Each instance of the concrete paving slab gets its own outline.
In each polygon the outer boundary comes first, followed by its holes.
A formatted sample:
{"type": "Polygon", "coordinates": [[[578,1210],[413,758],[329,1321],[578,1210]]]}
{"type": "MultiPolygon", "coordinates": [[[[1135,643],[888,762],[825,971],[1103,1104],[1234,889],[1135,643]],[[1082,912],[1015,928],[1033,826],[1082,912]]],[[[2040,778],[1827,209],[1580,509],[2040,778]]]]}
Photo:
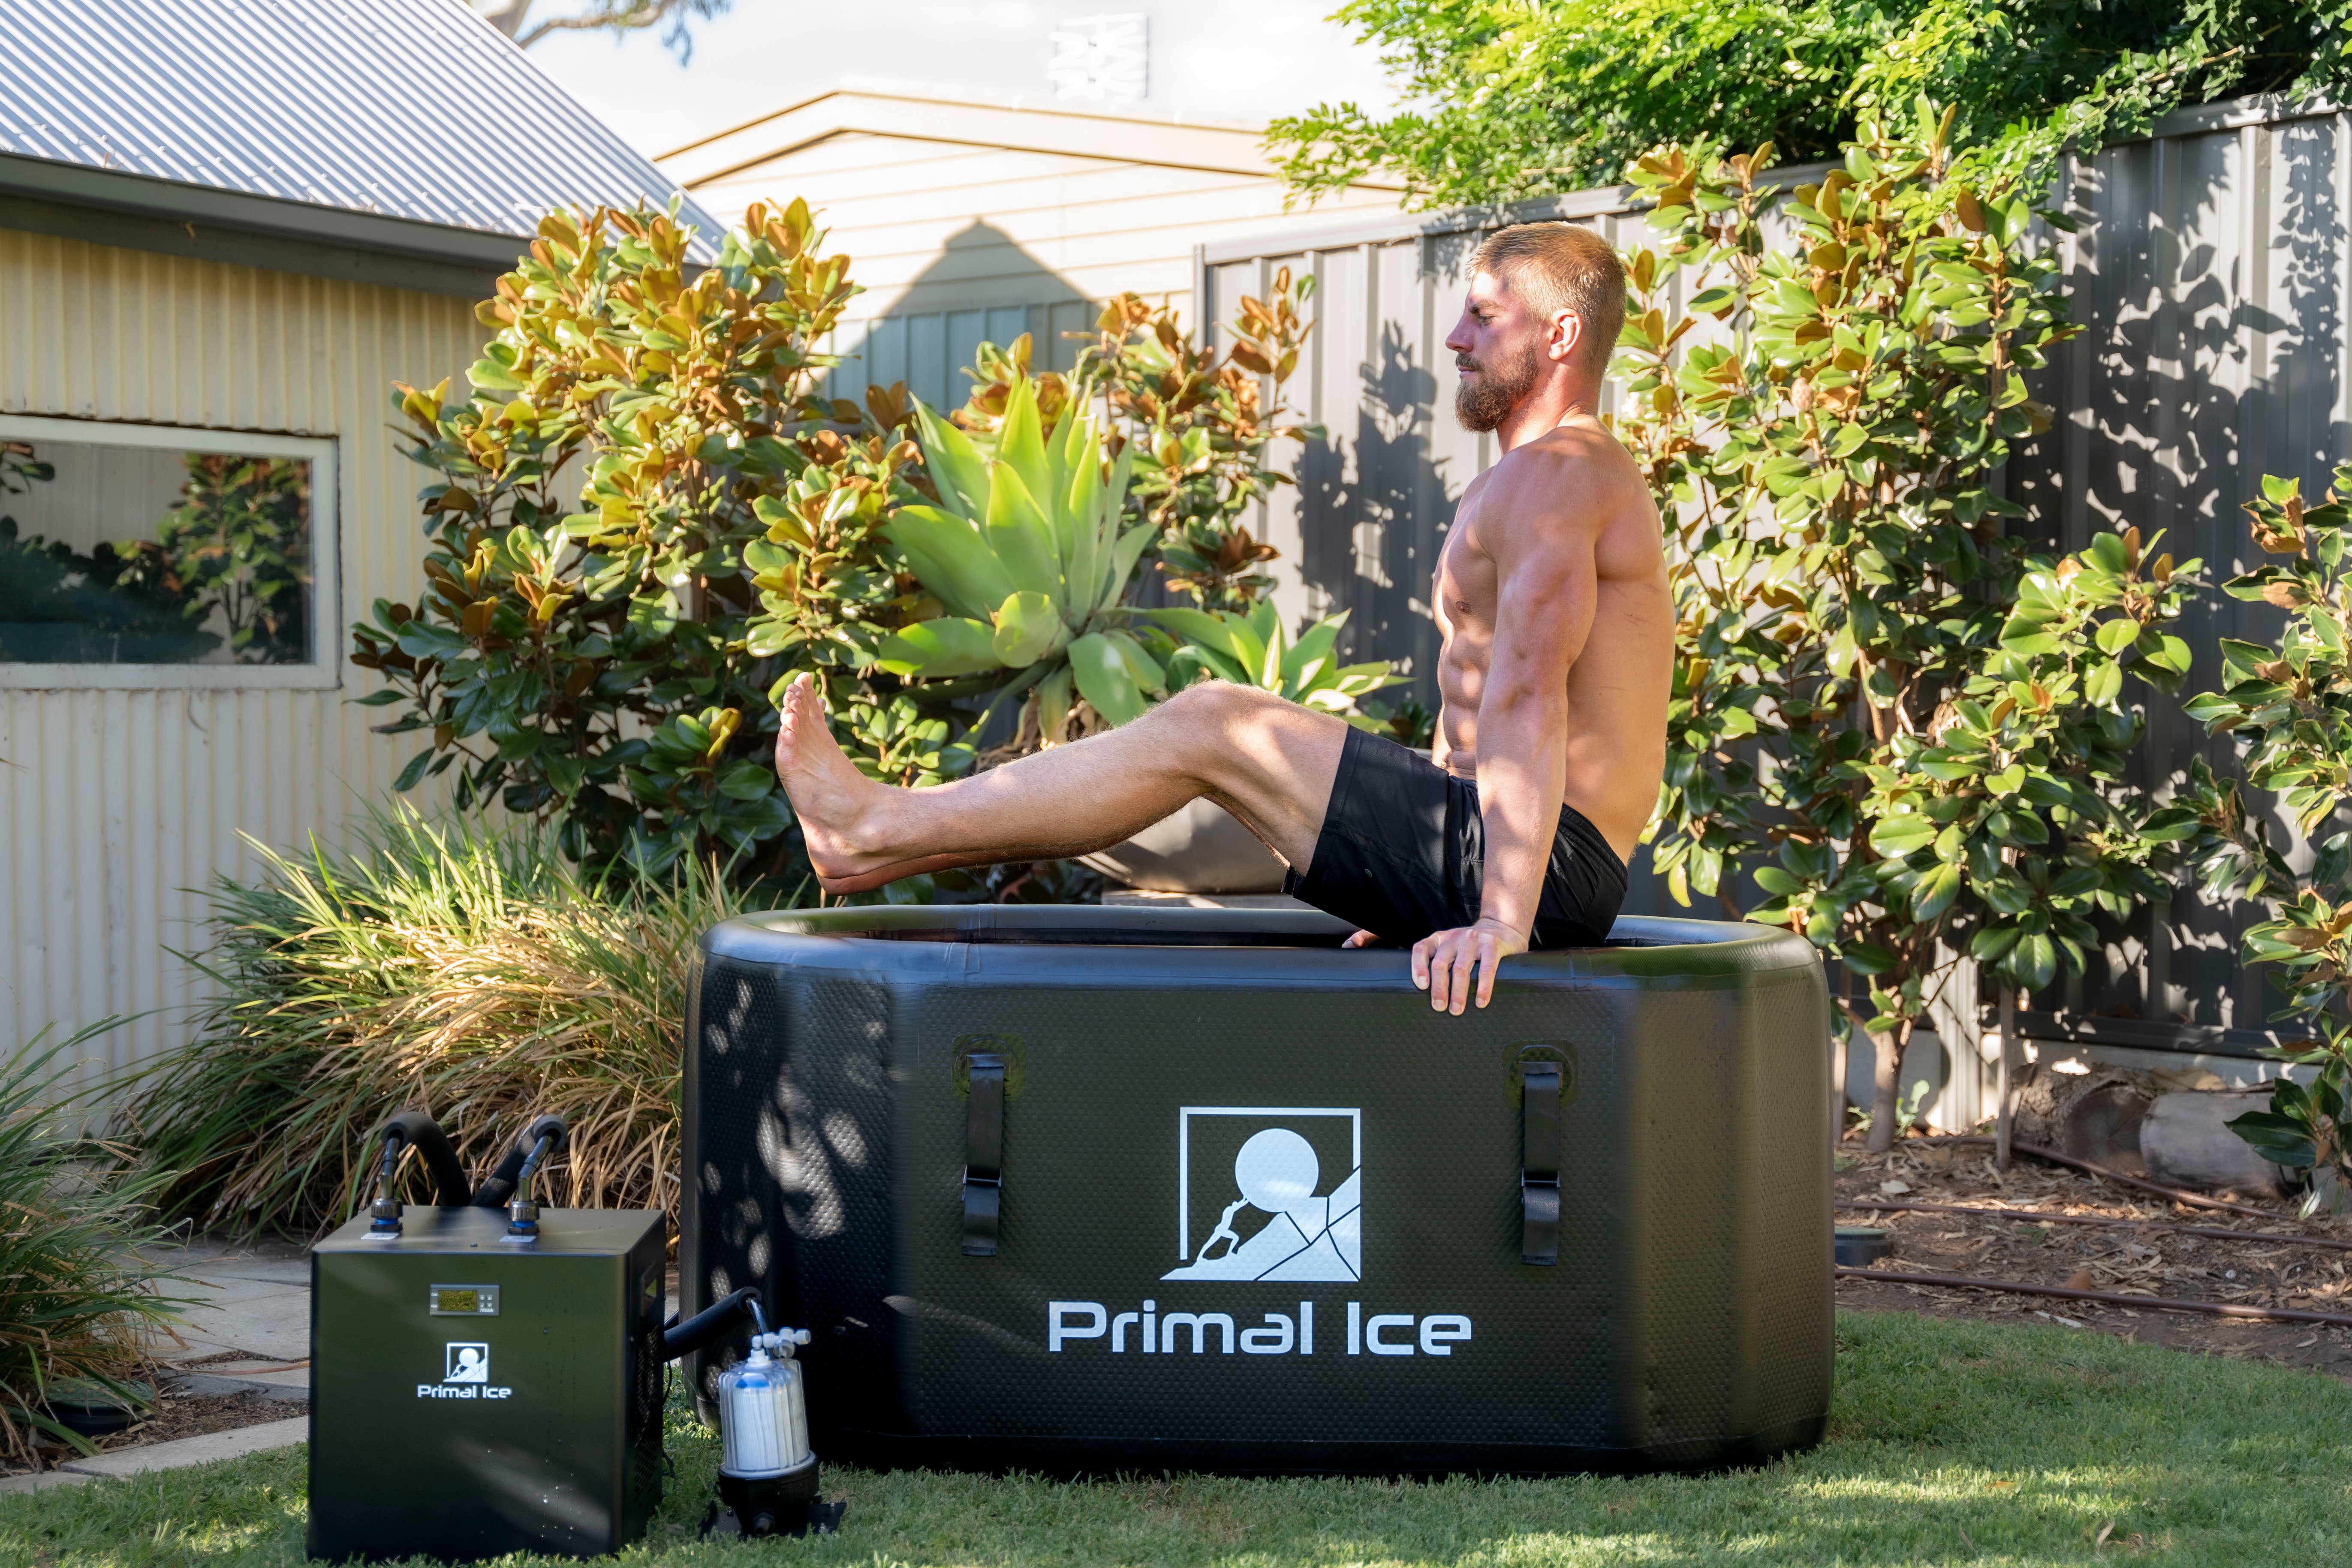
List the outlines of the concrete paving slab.
{"type": "Polygon", "coordinates": [[[309,1417],[303,1416],[110,1452],[65,1462],[60,1470],[95,1477],[117,1477],[203,1464],[254,1453],[282,1448],[308,1441],[309,1417]]]}
{"type": "Polygon", "coordinates": [[[201,1274],[190,1273],[187,1283],[177,1288],[174,1293],[204,1307],[221,1307],[285,1296],[308,1294],[308,1281],[289,1281],[215,1274],[208,1270],[201,1274]]]}
{"type": "Polygon", "coordinates": [[[271,1397],[293,1397],[307,1398],[310,1382],[310,1367],[304,1366],[259,1370],[238,1374],[260,1387],[278,1391],[271,1397]]]}
{"type": "Polygon", "coordinates": [[[88,1475],[53,1470],[17,1475],[0,1478],[0,1495],[44,1490],[58,1487],[84,1485],[97,1478],[88,1475]]]}
{"type": "Polygon", "coordinates": [[[305,1359],[309,1352],[310,1292],[278,1289],[269,1294],[247,1296],[187,1309],[177,1331],[188,1347],[177,1359],[189,1360],[232,1351],[241,1352],[251,1361],[288,1362],[305,1359]]]}
{"type": "Polygon", "coordinates": [[[289,1243],[271,1241],[248,1244],[231,1244],[202,1237],[146,1249],[144,1255],[169,1261],[173,1267],[208,1278],[255,1278],[279,1279],[290,1284],[309,1282],[309,1248],[289,1243]]]}
{"type": "Polygon", "coordinates": [[[307,1282],[310,1275],[310,1249],[293,1244],[271,1242],[222,1251],[205,1263],[205,1272],[248,1277],[282,1278],[296,1282],[307,1282]]]}

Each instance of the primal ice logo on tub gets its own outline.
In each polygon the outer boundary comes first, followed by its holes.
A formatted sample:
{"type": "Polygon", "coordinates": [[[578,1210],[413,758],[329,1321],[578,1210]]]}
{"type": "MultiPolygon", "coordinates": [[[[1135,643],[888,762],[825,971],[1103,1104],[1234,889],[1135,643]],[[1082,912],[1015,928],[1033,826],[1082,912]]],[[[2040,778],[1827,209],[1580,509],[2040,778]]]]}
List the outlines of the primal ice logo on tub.
{"type": "MultiPolygon", "coordinates": [[[[1362,1281],[1362,1113],[1360,1108],[1192,1106],[1178,1111],[1178,1267],[1161,1276],[1162,1281],[1359,1285],[1362,1281]]],[[[1261,1324],[1244,1328],[1253,1313],[1171,1311],[1163,1316],[1148,1298],[1138,1310],[1114,1313],[1098,1301],[1049,1301],[1046,1348],[1059,1353],[1068,1341],[1108,1340],[1108,1352],[1152,1353],[1206,1352],[1276,1355],[1315,1354],[1315,1301],[1300,1300],[1295,1314],[1260,1311],[1261,1324]]],[[[1472,1321],[1460,1314],[1375,1313],[1367,1319],[1360,1300],[1346,1301],[1346,1354],[1449,1356],[1454,1344],[1472,1339],[1472,1321]]]]}
{"type": "Polygon", "coordinates": [[[480,1342],[451,1342],[445,1344],[445,1373],[440,1384],[421,1383],[416,1385],[416,1397],[423,1398],[500,1400],[511,1396],[512,1390],[509,1387],[488,1385],[490,1345],[480,1342]]]}
{"type": "Polygon", "coordinates": [[[1361,1110],[1357,1108],[1184,1107],[1179,1114],[1179,1266],[1162,1279],[1356,1282],[1361,1277],[1361,1110]],[[1204,1122],[1201,1142],[1211,1193],[1235,1193],[1195,1253],[1192,1246],[1195,1118],[1204,1122]],[[1346,1174],[1327,1192],[1318,1193],[1323,1178],[1323,1158],[1300,1124],[1316,1131],[1333,1131],[1339,1118],[1346,1122],[1346,1174]],[[1248,1132],[1230,1159],[1230,1185],[1221,1181],[1228,1161],[1215,1157],[1232,1139],[1214,1136],[1217,1131],[1244,1131],[1248,1121],[1280,1118],[1280,1123],[1248,1132]],[[1236,1218],[1246,1209],[1241,1223],[1253,1227],[1245,1241],[1235,1230],[1236,1218]]]}

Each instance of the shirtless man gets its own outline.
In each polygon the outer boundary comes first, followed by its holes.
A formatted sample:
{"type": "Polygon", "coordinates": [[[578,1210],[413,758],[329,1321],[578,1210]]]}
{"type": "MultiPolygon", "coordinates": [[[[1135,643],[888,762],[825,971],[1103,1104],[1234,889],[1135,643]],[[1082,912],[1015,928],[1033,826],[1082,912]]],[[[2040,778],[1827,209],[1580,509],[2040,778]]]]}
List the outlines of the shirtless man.
{"type": "Polygon", "coordinates": [[[1639,469],[1594,416],[1624,307],[1624,274],[1611,248],[1589,230],[1533,223],[1498,231],[1475,254],[1465,313],[1445,342],[1458,357],[1457,416],[1467,429],[1496,432],[1504,456],[1467,488],[1436,570],[1434,603],[1445,636],[1437,675],[1444,705],[1430,758],[1335,719],[1259,690],[1214,682],[1192,686],[1129,724],[946,785],[906,791],[866,781],[839,751],[808,676],[787,691],[775,758],[822,886],[839,893],[944,867],[1076,856],[1117,844],[1202,795],[1225,807],[1287,863],[1290,892],[1360,927],[1349,942],[1412,942],[1412,975],[1440,1011],[1487,1004],[1500,961],[1530,949],[1599,943],[1614,920],[1637,839],[1654,805],[1664,762],[1674,626],[1658,520],[1639,469]]]}

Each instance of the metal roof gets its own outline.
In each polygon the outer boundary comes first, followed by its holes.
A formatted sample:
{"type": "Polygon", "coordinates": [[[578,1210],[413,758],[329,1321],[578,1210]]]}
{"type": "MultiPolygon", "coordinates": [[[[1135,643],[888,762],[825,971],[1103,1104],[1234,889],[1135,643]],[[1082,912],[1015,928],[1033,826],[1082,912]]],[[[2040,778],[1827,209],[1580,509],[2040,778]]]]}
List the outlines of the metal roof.
{"type": "MultiPolygon", "coordinates": [[[[678,186],[567,94],[460,0],[0,0],[0,193],[376,251],[507,267],[544,211],[558,205],[667,206],[678,186]]],[[[723,228],[688,199],[679,214],[714,242],[723,228]]]]}

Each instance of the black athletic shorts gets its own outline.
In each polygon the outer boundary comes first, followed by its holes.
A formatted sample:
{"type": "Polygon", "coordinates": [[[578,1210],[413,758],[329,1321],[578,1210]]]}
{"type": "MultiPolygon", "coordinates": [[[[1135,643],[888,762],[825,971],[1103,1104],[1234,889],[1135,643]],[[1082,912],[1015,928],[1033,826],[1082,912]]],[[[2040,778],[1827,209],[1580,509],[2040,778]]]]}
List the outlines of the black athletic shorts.
{"type": "MultiPolygon", "coordinates": [[[[1470,926],[1480,915],[1485,844],[1476,784],[1436,766],[1426,755],[1350,726],[1309,869],[1286,875],[1284,891],[1393,943],[1412,943],[1435,931],[1470,926]]],[[[1595,827],[1576,810],[1564,805],[1546,870],[1530,945],[1534,949],[1597,945],[1606,939],[1627,889],[1627,868],[1595,827]]]]}

